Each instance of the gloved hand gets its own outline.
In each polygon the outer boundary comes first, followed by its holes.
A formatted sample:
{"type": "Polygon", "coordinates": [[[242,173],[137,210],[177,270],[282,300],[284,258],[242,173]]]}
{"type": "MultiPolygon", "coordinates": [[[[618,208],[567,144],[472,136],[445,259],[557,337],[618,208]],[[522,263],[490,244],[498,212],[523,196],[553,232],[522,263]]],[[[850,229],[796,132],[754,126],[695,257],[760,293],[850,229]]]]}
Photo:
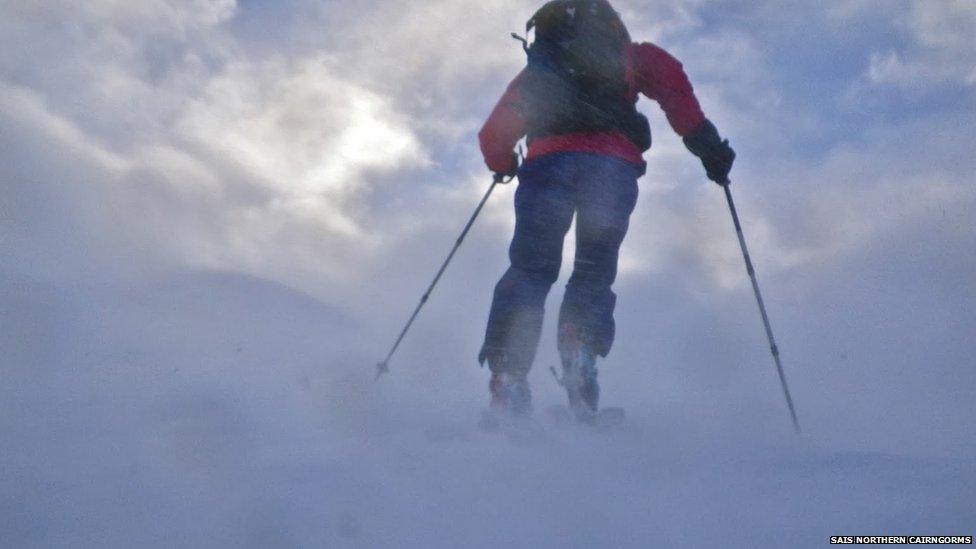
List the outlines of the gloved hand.
{"type": "Polygon", "coordinates": [[[494,182],[503,183],[509,181],[517,175],[519,168],[519,155],[513,151],[509,169],[503,172],[494,172],[494,182]]]}
{"type": "Polygon", "coordinates": [[[722,140],[712,122],[706,119],[697,131],[683,138],[686,147],[701,160],[708,178],[718,184],[724,186],[730,183],[728,176],[736,156],[734,151],[729,145],[728,139],[722,140]]]}

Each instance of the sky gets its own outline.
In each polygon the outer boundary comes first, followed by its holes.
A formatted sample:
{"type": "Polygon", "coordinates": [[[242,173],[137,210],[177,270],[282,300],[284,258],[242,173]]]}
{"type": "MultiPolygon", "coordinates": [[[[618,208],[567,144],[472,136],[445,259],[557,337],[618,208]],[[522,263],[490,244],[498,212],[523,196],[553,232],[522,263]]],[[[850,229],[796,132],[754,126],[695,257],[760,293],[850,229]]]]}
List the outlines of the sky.
{"type": "Polygon", "coordinates": [[[494,283],[506,267],[515,182],[497,191],[394,359],[390,376],[374,384],[374,366],[384,355],[491,180],[477,149],[476,132],[525,57],[509,33],[521,30],[538,3],[519,0],[433,0],[417,6],[384,0],[345,3],[302,0],[111,0],[28,2],[0,0],[0,437],[0,546],[490,546],[502,541],[514,546],[755,546],[789,539],[794,546],[819,546],[838,533],[973,533],[976,521],[970,502],[976,482],[976,290],[976,158],[976,4],[965,0],[836,0],[829,3],[720,0],[614,1],[636,41],[652,41],[681,59],[705,111],[737,151],[733,189],[804,430],[794,437],[723,196],[671,130],[657,105],[641,99],[655,138],[620,262],[616,347],[601,366],[604,402],[628,409],[625,429],[594,434],[546,420],[546,410],[563,399],[547,370],[555,361],[554,313],[571,265],[569,253],[550,299],[546,330],[532,374],[538,420],[529,432],[490,437],[474,427],[487,401],[487,374],[475,362],[494,283]]]}

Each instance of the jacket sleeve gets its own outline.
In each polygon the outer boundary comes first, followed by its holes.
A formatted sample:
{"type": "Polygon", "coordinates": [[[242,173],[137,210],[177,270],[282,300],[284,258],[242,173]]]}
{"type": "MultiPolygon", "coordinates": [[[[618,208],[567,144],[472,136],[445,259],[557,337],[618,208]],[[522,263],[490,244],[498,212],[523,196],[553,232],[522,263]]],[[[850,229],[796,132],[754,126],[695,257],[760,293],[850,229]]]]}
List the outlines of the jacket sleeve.
{"type": "Polygon", "coordinates": [[[525,134],[525,121],[521,108],[519,92],[519,83],[522,77],[521,72],[510,84],[506,91],[493,110],[478,135],[480,146],[485,162],[491,171],[504,173],[511,170],[512,156],[515,145],[525,134]]]}
{"type": "Polygon", "coordinates": [[[671,126],[678,135],[684,137],[692,133],[701,126],[705,118],[690,82],[680,62],[660,47],[649,43],[636,44],[633,55],[633,64],[637,89],[651,99],[657,101],[664,112],[671,126]]]}

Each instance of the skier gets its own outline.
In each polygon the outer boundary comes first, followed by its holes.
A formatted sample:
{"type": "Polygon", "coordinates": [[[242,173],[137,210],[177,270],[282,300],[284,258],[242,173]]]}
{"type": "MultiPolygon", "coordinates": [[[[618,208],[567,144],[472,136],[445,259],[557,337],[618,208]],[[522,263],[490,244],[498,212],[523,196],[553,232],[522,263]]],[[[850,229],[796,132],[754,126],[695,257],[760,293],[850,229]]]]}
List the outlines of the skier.
{"type": "Polygon", "coordinates": [[[538,10],[526,25],[526,31],[536,30],[525,69],[512,81],[478,135],[485,162],[497,177],[518,175],[519,183],[515,196],[516,227],[509,251],[511,265],[495,287],[484,343],[478,358],[482,365],[487,361],[492,375],[489,386],[492,410],[521,416],[531,411],[531,394],[527,379],[541,332],[545,299],[559,272],[565,235],[576,215],[576,258],[559,314],[558,348],[564,370],[562,379],[572,411],[580,421],[594,418],[598,408],[597,357],[607,357],[615,336],[613,312],[617,295],[610,289],[616,276],[618,255],[638,194],[637,181],[646,171],[642,155],[652,145],[648,120],[635,109],[639,92],[659,103],[672,127],[692,153],[700,158],[710,180],[726,186],[735,153],[703,113],[680,62],[652,43],[633,43],[620,17],[606,0],[553,0],[538,10]],[[513,149],[521,137],[527,137],[528,151],[521,168],[513,149]]]}

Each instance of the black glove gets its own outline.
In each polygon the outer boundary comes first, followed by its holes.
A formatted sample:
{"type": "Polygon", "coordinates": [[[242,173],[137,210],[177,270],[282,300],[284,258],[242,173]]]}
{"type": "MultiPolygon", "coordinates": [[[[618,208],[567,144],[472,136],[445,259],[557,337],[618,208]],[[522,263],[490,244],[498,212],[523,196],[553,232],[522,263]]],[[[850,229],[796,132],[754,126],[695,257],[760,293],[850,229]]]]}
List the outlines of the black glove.
{"type": "Polygon", "coordinates": [[[509,181],[517,175],[519,168],[519,155],[513,151],[510,167],[506,172],[494,172],[494,181],[500,183],[504,183],[509,181]]]}
{"type": "Polygon", "coordinates": [[[706,119],[695,132],[683,138],[686,147],[694,154],[700,158],[705,169],[708,178],[720,185],[724,186],[730,183],[728,176],[736,156],[734,151],[729,145],[728,140],[722,140],[712,122],[706,119]]]}

